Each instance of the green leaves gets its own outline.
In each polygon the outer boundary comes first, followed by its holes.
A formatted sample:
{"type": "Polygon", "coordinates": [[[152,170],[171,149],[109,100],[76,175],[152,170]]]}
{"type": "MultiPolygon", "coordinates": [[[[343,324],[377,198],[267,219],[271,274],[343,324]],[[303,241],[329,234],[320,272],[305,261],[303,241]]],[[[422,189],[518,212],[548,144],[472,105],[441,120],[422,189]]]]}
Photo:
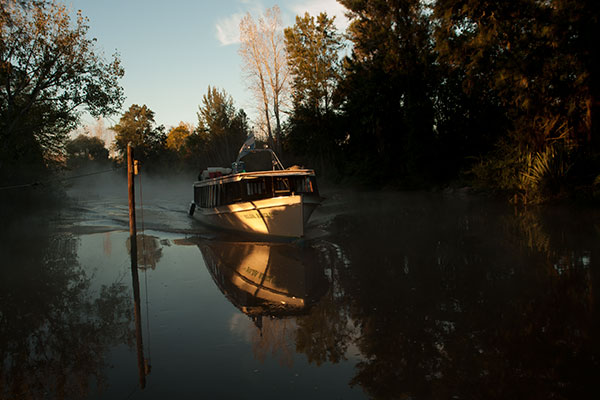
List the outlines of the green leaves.
{"type": "Polygon", "coordinates": [[[591,65],[586,65],[585,56],[590,50],[580,45],[587,42],[583,28],[593,16],[592,9],[583,6],[575,7],[569,2],[561,0],[546,1],[524,0],[506,2],[460,1],[446,0],[437,2],[435,6],[435,16],[439,23],[436,33],[437,48],[441,60],[453,68],[463,69],[469,87],[480,85],[488,87],[496,93],[498,102],[505,106],[513,119],[519,145],[538,151],[543,151],[547,139],[560,136],[562,132],[549,132],[532,122],[540,118],[561,119],[559,126],[568,121],[570,130],[565,138],[583,143],[586,139],[587,109],[582,97],[590,96],[590,86],[591,65]]]}
{"type": "Polygon", "coordinates": [[[95,116],[114,114],[120,109],[124,96],[118,81],[124,74],[117,54],[110,62],[94,51],[94,40],[87,37],[88,29],[87,20],[79,13],[74,21],[65,5],[48,1],[38,1],[28,4],[24,2],[4,1],[0,13],[0,79],[3,83],[0,87],[0,139],[4,144],[0,153],[1,158],[7,162],[8,167],[4,172],[10,171],[23,161],[39,165],[46,161],[61,158],[67,132],[75,128],[78,122],[80,113],[85,109],[95,116]],[[19,148],[28,147],[28,155],[19,154],[19,148]]]}
{"type": "Polygon", "coordinates": [[[341,36],[337,33],[333,24],[334,19],[328,17],[325,13],[321,13],[316,19],[307,13],[302,17],[297,16],[295,26],[285,29],[285,40],[288,64],[293,80],[293,98],[295,107],[301,106],[312,110],[316,113],[326,114],[331,109],[333,93],[341,75],[339,63],[339,50],[343,47],[341,36]]]}
{"type": "Polygon", "coordinates": [[[140,106],[134,103],[121,117],[119,123],[110,129],[116,132],[115,145],[122,157],[126,156],[128,142],[136,149],[136,158],[143,160],[156,156],[160,153],[166,140],[166,136],[163,125],[155,126],[154,112],[145,105],[140,106]]]}
{"type": "Polygon", "coordinates": [[[194,157],[202,158],[202,167],[213,166],[221,166],[228,167],[235,160],[238,151],[249,131],[248,121],[245,113],[242,109],[236,110],[232,97],[222,90],[209,86],[207,92],[203,97],[203,101],[199,109],[197,134],[189,136],[188,144],[199,146],[194,157]]]}

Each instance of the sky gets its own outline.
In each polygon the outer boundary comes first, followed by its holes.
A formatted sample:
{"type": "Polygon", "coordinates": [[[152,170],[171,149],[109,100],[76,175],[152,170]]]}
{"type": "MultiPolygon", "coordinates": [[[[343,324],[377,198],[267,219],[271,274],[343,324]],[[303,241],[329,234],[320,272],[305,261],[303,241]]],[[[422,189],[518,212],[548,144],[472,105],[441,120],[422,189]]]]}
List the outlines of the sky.
{"type": "MultiPolygon", "coordinates": [[[[238,53],[239,45],[239,19],[249,11],[255,19],[267,9],[279,5],[283,26],[293,26],[296,15],[302,15],[306,12],[314,16],[323,11],[336,18],[336,24],[341,32],[347,25],[344,9],[336,0],[281,0],[277,2],[256,0],[220,0],[216,1],[178,0],[60,0],[74,11],[80,10],[89,20],[89,36],[97,39],[96,47],[108,60],[115,51],[119,53],[126,74],[121,82],[126,98],[123,107],[123,112],[133,104],[146,105],[155,112],[155,122],[169,128],[183,122],[197,124],[197,110],[209,85],[225,91],[233,97],[236,108],[243,108],[251,118],[255,115],[254,106],[242,76],[242,61],[238,53]]],[[[120,116],[116,115],[106,120],[107,127],[117,123],[120,116]]],[[[84,123],[93,124],[91,117],[84,117],[84,123]]]]}

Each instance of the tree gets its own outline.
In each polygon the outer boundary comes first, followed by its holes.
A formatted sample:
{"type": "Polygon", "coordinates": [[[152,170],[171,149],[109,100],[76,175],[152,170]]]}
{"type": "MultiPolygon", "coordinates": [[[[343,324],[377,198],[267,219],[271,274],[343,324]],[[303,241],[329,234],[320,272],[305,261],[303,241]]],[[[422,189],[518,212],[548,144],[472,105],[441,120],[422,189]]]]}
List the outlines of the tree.
{"type": "Polygon", "coordinates": [[[63,151],[68,132],[74,129],[78,122],[81,111],[86,110],[94,116],[113,114],[121,107],[124,92],[118,83],[124,72],[117,54],[108,62],[94,50],[94,40],[87,37],[88,27],[86,18],[79,12],[75,21],[71,20],[69,10],[63,5],[44,0],[29,3],[11,0],[3,0],[0,15],[0,113],[0,158],[2,174],[8,179],[17,179],[16,174],[17,167],[28,166],[35,173],[39,174],[48,160],[56,159],[63,151]]]}
{"type": "Polygon", "coordinates": [[[99,162],[108,161],[108,149],[106,149],[104,141],[96,137],[91,137],[83,135],[79,135],[76,139],[69,141],[66,145],[67,161],[68,165],[72,167],[81,166],[83,163],[91,161],[99,162]]]}
{"type": "Polygon", "coordinates": [[[483,88],[494,96],[499,106],[498,113],[509,117],[510,123],[505,134],[499,138],[497,149],[475,170],[479,179],[487,179],[494,186],[519,195],[525,201],[538,201],[561,192],[569,181],[579,180],[578,185],[590,185],[596,175],[589,170],[597,170],[600,146],[595,119],[598,105],[597,61],[598,57],[597,35],[594,30],[598,20],[598,7],[594,1],[551,0],[547,1],[527,0],[500,2],[441,0],[435,3],[436,43],[440,63],[464,76],[464,91],[473,98],[473,88],[483,88]]]}
{"type": "Polygon", "coordinates": [[[182,122],[176,127],[173,127],[169,132],[167,136],[166,143],[167,148],[178,153],[185,149],[186,139],[193,132],[194,128],[186,124],[182,122]]]}
{"type": "Polygon", "coordinates": [[[282,127],[281,118],[282,106],[285,102],[287,91],[289,73],[287,67],[284,42],[280,29],[281,25],[280,12],[278,6],[266,10],[265,16],[258,19],[258,26],[249,13],[240,20],[240,35],[241,45],[239,51],[244,63],[244,69],[249,87],[255,96],[260,105],[259,109],[264,120],[264,126],[271,146],[280,152],[282,127]],[[271,115],[275,120],[275,135],[273,131],[271,125],[271,115]]]}
{"type": "Polygon", "coordinates": [[[136,151],[136,158],[143,160],[147,160],[151,158],[156,158],[160,153],[165,144],[166,138],[163,125],[155,126],[154,112],[145,105],[140,106],[134,103],[121,117],[119,123],[111,128],[116,133],[115,142],[115,146],[122,158],[126,157],[128,143],[132,144],[136,151]]]}
{"type": "Polygon", "coordinates": [[[582,28],[596,18],[591,5],[559,0],[548,1],[526,0],[493,3],[478,1],[468,2],[448,0],[436,2],[436,18],[440,23],[437,32],[441,60],[463,70],[468,87],[481,84],[491,87],[505,106],[514,123],[516,145],[536,151],[544,150],[548,141],[562,137],[581,142],[591,141],[590,124],[588,115],[591,99],[590,81],[594,73],[588,60],[591,49],[587,48],[590,39],[582,28]]]}
{"type": "Polygon", "coordinates": [[[334,20],[327,17],[326,13],[321,13],[316,19],[307,13],[302,17],[297,16],[295,25],[284,30],[288,65],[292,79],[292,87],[293,109],[288,124],[285,147],[303,158],[303,162],[317,163],[317,167],[324,169],[327,163],[329,167],[339,151],[339,120],[333,109],[333,96],[340,78],[339,51],[342,47],[342,41],[333,24],[334,20]]]}
{"type": "Polygon", "coordinates": [[[427,15],[425,2],[418,0],[387,1],[383,0],[339,0],[349,10],[352,21],[349,30],[349,36],[354,45],[351,57],[345,60],[346,77],[341,85],[341,91],[344,97],[343,107],[346,118],[347,139],[345,149],[353,158],[352,168],[369,172],[371,181],[377,176],[394,171],[394,175],[409,181],[413,178],[427,178],[431,168],[434,134],[434,116],[432,94],[436,81],[434,73],[434,56],[430,34],[430,22],[427,15]]]}
{"type": "Polygon", "coordinates": [[[297,16],[295,25],[290,28],[286,28],[284,32],[288,66],[292,77],[292,82],[294,107],[301,106],[312,110],[316,114],[327,114],[331,108],[333,93],[340,77],[339,60],[339,51],[342,47],[341,36],[337,33],[333,24],[335,18],[328,18],[326,13],[321,13],[316,19],[307,13],[302,17],[297,16]]]}
{"type": "Polygon", "coordinates": [[[190,137],[189,144],[203,145],[202,156],[206,162],[228,167],[236,158],[237,154],[249,131],[247,116],[242,109],[236,110],[231,96],[225,92],[209,86],[207,92],[203,97],[203,101],[198,113],[198,126],[195,138],[190,137]]]}

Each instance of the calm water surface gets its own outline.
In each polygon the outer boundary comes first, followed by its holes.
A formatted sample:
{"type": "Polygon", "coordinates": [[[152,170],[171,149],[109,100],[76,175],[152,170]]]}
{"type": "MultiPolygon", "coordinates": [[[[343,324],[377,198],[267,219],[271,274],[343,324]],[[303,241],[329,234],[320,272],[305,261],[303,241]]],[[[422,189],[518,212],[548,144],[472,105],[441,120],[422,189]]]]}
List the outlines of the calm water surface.
{"type": "Polygon", "coordinates": [[[599,398],[600,354],[600,211],[576,206],[516,211],[505,204],[460,194],[402,193],[371,193],[321,189],[327,200],[315,214],[306,239],[297,243],[262,242],[236,235],[213,232],[186,216],[192,179],[142,179],[141,208],[138,215],[139,280],[145,387],[141,389],[135,325],[125,180],[99,176],[92,186],[73,185],[63,209],[46,213],[31,211],[0,228],[0,399],[142,399],[146,398],[273,399],[586,399],[599,398]]]}

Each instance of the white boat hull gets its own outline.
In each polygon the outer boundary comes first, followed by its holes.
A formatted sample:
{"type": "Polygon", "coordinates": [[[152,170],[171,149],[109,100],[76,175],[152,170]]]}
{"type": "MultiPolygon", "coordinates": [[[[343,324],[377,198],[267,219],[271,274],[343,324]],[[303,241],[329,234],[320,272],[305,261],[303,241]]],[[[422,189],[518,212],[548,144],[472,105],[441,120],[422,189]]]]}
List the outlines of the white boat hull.
{"type": "Polygon", "coordinates": [[[194,216],[206,224],[220,228],[257,234],[282,237],[303,237],[306,223],[314,210],[320,204],[320,199],[313,196],[297,195],[291,195],[244,202],[210,208],[203,208],[197,207],[194,216]]]}

